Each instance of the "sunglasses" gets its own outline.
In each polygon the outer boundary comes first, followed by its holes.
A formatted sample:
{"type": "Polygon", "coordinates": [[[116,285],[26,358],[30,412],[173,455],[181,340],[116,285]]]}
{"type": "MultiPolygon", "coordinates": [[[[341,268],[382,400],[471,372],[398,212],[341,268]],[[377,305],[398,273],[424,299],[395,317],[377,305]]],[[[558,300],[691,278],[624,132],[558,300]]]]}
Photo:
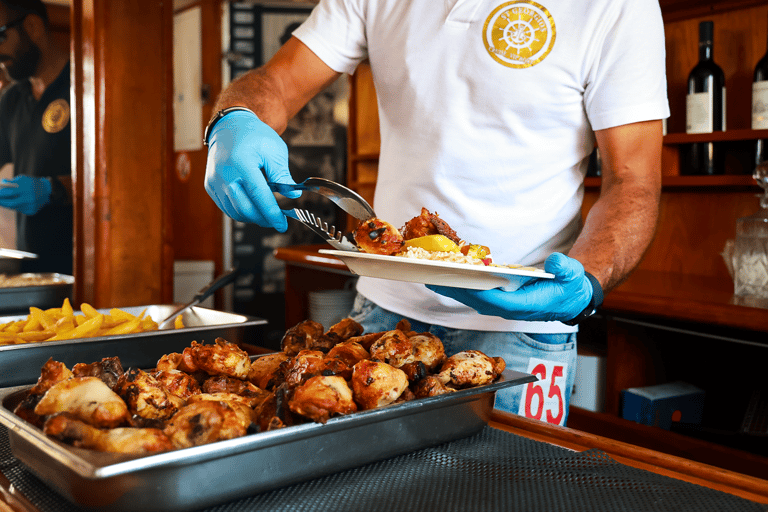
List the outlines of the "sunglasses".
{"type": "Polygon", "coordinates": [[[22,23],[29,14],[24,14],[23,16],[0,27],[0,44],[3,44],[7,39],[7,30],[13,27],[22,23]]]}

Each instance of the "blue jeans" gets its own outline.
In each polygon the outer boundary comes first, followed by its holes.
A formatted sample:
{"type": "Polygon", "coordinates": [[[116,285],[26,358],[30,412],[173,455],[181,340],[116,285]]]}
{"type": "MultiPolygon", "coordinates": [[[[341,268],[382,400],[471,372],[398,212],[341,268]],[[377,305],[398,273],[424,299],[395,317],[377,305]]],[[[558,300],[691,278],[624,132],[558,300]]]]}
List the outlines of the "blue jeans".
{"type": "MultiPolygon", "coordinates": [[[[443,341],[447,356],[468,349],[479,350],[490,356],[502,356],[508,369],[536,374],[541,382],[520,386],[513,386],[496,392],[494,407],[500,410],[534,417],[562,425],[566,424],[570,399],[576,368],[576,333],[549,334],[463,330],[428,324],[408,318],[413,331],[432,333],[443,341]],[[530,389],[535,385],[542,387],[530,389]],[[542,398],[548,402],[541,403],[542,398]]],[[[380,307],[358,293],[350,317],[361,324],[367,333],[392,330],[403,317],[380,307]]]]}

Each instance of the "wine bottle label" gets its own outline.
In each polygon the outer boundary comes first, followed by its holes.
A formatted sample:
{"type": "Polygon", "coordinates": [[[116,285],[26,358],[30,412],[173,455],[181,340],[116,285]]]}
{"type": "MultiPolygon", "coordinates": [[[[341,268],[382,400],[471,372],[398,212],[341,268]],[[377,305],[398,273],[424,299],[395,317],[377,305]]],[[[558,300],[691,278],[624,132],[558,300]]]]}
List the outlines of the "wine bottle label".
{"type": "Polygon", "coordinates": [[[713,130],[713,119],[712,96],[710,92],[704,92],[700,93],[692,93],[687,95],[686,100],[686,133],[690,134],[701,133],[711,133],[713,130]]]}
{"type": "Polygon", "coordinates": [[[752,118],[751,125],[752,129],[768,129],[768,81],[759,81],[752,84],[752,118]]]}
{"type": "MultiPolygon", "coordinates": [[[[692,134],[697,133],[710,133],[714,131],[713,98],[711,92],[704,92],[700,93],[691,93],[686,96],[686,133],[692,134]]],[[[721,121],[722,131],[726,131],[726,88],[722,87],[722,117],[721,121]]]]}

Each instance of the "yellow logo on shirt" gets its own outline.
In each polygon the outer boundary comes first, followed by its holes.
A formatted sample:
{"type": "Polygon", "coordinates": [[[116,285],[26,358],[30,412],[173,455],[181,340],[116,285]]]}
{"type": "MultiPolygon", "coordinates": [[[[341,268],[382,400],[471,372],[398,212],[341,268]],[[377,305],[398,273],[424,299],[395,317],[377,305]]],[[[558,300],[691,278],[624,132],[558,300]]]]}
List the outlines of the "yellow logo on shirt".
{"type": "Polygon", "coordinates": [[[57,133],[67,126],[70,116],[70,110],[68,102],[63,99],[57,99],[50,103],[43,114],[42,121],[42,126],[45,131],[49,133],[57,133]]]}
{"type": "Polygon", "coordinates": [[[555,42],[556,30],[554,21],[548,10],[536,2],[528,0],[520,0],[505,3],[497,7],[487,18],[483,28],[483,37],[486,48],[491,57],[502,65],[513,68],[525,68],[533,66],[542,61],[551,51],[555,42]]]}

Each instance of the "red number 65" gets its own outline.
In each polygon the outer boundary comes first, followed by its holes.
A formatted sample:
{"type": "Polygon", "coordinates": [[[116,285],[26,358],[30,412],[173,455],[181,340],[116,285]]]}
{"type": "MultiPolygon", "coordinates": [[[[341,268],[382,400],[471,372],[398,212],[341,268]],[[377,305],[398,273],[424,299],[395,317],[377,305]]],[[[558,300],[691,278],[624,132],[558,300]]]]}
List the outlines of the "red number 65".
{"type": "Polygon", "coordinates": [[[563,376],[563,368],[560,364],[553,367],[550,382],[546,383],[547,375],[547,367],[542,363],[538,363],[530,373],[539,377],[539,381],[528,384],[524,404],[525,404],[524,415],[527,417],[540,420],[545,409],[545,403],[544,390],[541,385],[542,381],[549,389],[547,396],[549,398],[555,398],[557,405],[557,415],[554,416],[549,408],[546,409],[546,422],[559,424],[562,419],[564,412],[564,402],[561,388],[556,383],[555,379],[563,376]],[[532,412],[532,405],[535,396],[538,400],[536,410],[532,412]]]}

